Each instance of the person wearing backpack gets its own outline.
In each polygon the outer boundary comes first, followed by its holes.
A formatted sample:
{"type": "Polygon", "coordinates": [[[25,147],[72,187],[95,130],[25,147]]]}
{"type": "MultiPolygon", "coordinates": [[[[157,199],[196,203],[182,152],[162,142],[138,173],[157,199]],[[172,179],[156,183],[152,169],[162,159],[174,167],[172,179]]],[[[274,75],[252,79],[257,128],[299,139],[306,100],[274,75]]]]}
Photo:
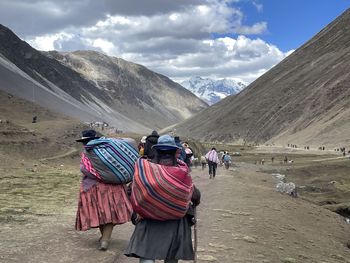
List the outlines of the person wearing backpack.
{"type": "Polygon", "coordinates": [[[191,172],[192,160],[194,153],[191,147],[190,148],[187,142],[185,142],[182,144],[184,151],[185,149],[185,157],[184,161],[190,169],[191,172]]]}
{"type": "MultiPolygon", "coordinates": [[[[99,242],[99,250],[107,250],[108,248],[113,228],[116,224],[124,224],[131,220],[132,207],[127,195],[126,184],[105,183],[102,179],[102,175],[107,174],[107,169],[104,169],[102,164],[98,165],[93,162],[98,159],[92,151],[93,147],[93,143],[103,139],[108,140],[108,138],[101,138],[97,134],[95,130],[86,130],[82,132],[82,137],[75,141],[83,143],[84,150],[81,154],[81,161],[80,165],[82,174],[83,175],[80,186],[78,206],[76,216],[75,229],[79,231],[85,231],[94,228],[99,228],[101,235],[99,242]]],[[[134,148],[134,154],[138,155],[135,141],[135,146],[130,145],[130,149],[134,148]]],[[[130,163],[136,159],[130,159],[130,163]]]]}
{"type": "Polygon", "coordinates": [[[204,155],[202,155],[200,159],[201,164],[202,168],[202,170],[204,170],[206,166],[207,162],[207,161],[204,155]]]}
{"type": "Polygon", "coordinates": [[[182,144],[179,136],[175,136],[174,139],[177,146],[181,149],[179,153],[178,159],[182,160],[180,161],[185,161],[186,157],[186,153],[185,149],[182,144]]]}
{"type": "Polygon", "coordinates": [[[209,179],[214,179],[216,175],[216,172],[217,166],[220,162],[218,155],[218,154],[215,147],[213,147],[205,156],[206,159],[208,164],[209,170],[209,179]]]}
{"type": "Polygon", "coordinates": [[[228,170],[230,166],[232,160],[230,155],[226,152],[225,153],[223,156],[223,162],[226,169],[228,170]]]}
{"type": "Polygon", "coordinates": [[[200,201],[200,191],[194,186],[190,175],[188,166],[176,157],[180,154],[180,147],[176,145],[175,140],[169,135],[164,135],[159,137],[157,144],[152,147],[156,150],[156,155],[152,160],[139,158],[135,166],[135,173],[132,185],[131,202],[133,206],[134,210],[137,214],[134,218],[135,229],[130,239],[125,255],[129,257],[134,257],[139,258],[139,263],[155,263],[155,260],[164,260],[165,263],[176,263],[180,260],[194,260],[194,253],[192,243],[192,235],[191,226],[195,224],[194,215],[194,207],[199,205],[200,201]],[[144,192],[140,195],[140,191],[144,192]]]}

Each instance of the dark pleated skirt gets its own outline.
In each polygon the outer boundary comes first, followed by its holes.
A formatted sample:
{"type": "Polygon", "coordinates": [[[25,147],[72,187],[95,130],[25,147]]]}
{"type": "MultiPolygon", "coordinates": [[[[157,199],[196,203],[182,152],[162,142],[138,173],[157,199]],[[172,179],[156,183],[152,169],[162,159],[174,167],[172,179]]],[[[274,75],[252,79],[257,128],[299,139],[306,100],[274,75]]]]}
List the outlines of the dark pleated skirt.
{"type": "Polygon", "coordinates": [[[136,226],[131,238],[125,256],[132,257],[151,259],[156,259],[160,260],[171,259],[194,260],[194,255],[191,234],[191,226],[187,217],[185,217],[179,220],[159,221],[146,219],[139,222],[136,226]]]}

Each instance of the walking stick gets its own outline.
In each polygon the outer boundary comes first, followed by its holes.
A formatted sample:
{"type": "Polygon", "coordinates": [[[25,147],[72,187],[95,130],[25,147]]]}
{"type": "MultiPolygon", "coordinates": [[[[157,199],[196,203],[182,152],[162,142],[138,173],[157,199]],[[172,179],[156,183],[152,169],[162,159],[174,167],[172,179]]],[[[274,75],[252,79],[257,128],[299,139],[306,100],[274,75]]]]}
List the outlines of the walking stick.
{"type": "Polygon", "coordinates": [[[194,227],[194,263],[198,262],[197,261],[197,244],[198,246],[197,239],[197,221],[196,210],[196,206],[194,206],[194,218],[195,222],[194,227]]]}

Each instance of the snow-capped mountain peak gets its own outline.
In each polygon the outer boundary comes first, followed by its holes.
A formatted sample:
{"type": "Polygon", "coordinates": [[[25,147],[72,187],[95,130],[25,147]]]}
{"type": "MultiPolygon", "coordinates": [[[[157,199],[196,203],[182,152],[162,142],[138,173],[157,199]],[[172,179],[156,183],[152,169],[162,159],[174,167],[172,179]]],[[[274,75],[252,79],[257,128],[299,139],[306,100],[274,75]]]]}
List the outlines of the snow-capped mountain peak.
{"type": "Polygon", "coordinates": [[[228,96],[237,94],[247,86],[247,85],[242,82],[230,79],[223,79],[215,80],[208,78],[203,78],[199,76],[195,76],[190,78],[191,79],[182,82],[181,85],[205,101],[210,105],[215,103],[228,96]]]}

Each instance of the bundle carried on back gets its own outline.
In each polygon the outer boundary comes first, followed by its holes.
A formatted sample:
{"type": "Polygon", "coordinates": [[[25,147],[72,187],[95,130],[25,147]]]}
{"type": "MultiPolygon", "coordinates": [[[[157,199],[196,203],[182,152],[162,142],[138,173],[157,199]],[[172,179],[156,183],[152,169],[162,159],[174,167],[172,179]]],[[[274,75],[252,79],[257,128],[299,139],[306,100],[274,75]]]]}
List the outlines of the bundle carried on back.
{"type": "Polygon", "coordinates": [[[106,183],[120,184],[124,184],[132,181],[134,172],[134,165],[139,156],[137,149],[131,145],[130,141],[126,139],[116,138],[101,138],[99,139],[92,140],[85,146],[85,150],[82,155],[81,168],[82,173],[88,176],[93,176],[106,183]]]}
{"type": "Polygon", "coordinates": [[[136,163],[135,168],[134,179],[132,185],[131,201],[134,211],[144,218],[153,219],[162,221],[181,218],[185,215],[190,203],[193,190],[192,178],[188,175],[188,166],[183,162],[178,160],[178,166],[167,166],[154,163],[142,158],[140,158],[136,163]]]}

